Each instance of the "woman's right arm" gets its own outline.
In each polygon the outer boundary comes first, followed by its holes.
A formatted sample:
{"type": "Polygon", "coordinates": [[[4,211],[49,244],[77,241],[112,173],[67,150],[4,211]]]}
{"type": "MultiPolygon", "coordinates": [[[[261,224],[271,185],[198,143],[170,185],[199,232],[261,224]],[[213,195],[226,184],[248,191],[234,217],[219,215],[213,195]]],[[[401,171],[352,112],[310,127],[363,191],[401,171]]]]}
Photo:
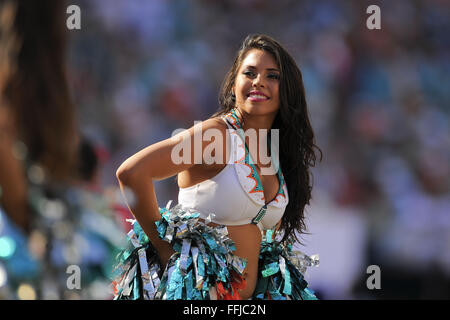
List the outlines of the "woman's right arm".
{"type": "MultiPolygon", "coordinates": [[[[156,228],[155,222],[160,220],[161,218],[154,188],[153,180],[160,180],[168,178],[178,173],[189,169],[194,166],[194,132],[198,134],[200,127],[203,131],[209,128],[216,128],[218,125],[217,119],[209,119],[185,131],[170,138],[149,146],[140,151],[129,158],[119,167],[116,173],[123,194],[126,199],[125,187],[133,193],[133,202],[126,198],[128,207],[160,255],[162,265],[165,265],[174,251],[169,243],[159,238],[156,228]],[[186,144],[191,146],[191,152],[185,157],[186,161],[178,163],[172,154],[172,151],[179,151],[182,138],[186,144]]],[[[211,142],[204,142],[202,138],[201,150],[199,147],[197,152],[201,151],[203,155],[204,148],[211,142]]],[[[184,157],[182,149],[180,153],[175,152],[175,156],[184,157]]]]}

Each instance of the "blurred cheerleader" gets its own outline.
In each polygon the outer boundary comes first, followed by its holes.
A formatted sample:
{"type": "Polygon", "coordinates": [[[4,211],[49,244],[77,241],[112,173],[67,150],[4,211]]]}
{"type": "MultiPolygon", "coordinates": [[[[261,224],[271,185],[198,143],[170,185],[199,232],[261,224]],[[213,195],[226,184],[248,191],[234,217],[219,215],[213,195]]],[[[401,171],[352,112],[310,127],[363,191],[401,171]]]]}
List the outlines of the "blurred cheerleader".
{"type": "Polygon", "coordinates": [[[122,232],[108,203],[99,195],[95,195],[80,187],[82,182],[90,179],[97,165],[95,161],[85,161],[90,153],[92,159],[93,149],[80,138],[74,105],[71,100],[65,73],[65,50],[66,44],[65,1],[55,0],[35,1],[31,0],[9,1],[1,1],[0,76],[0,282],[0,299],[60,299],[83,298],[110,298],[105,289],[109,286],[108,276],[116,248],[121,245],[119,241],[122,232]],[[78,270],[78,279],[69,280],[68,270],[78,270]],[[79,269],[70,268],[77,265],[79,269]]]}

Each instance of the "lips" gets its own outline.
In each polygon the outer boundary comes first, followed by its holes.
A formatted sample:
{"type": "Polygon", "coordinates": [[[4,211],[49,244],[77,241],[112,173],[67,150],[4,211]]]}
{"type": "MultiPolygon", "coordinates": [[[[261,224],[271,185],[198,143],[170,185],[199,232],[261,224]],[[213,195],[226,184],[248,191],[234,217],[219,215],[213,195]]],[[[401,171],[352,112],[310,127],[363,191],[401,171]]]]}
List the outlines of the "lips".
{"type": "Polygon", "coordinates": [[[248,95],[249,99],[252,101],[264,101],[269,99],[269,97],[263,93],[259,91],[251,91],[248,95]]]}

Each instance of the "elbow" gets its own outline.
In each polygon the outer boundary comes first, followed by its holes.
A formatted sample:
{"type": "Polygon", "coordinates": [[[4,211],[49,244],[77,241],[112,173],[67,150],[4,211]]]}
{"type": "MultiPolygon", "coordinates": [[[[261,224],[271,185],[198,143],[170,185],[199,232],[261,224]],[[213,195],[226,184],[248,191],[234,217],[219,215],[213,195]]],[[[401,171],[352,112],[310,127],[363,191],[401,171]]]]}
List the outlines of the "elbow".
{"type": "Polygon", "coordinates": [[[148,179],[152,180],[153,175],[150,169],[152,167],[147,164],[149,163],[143,163],[143,161],[139,161],[136,157],[131,157],[124,161],[119,167],[116,171],[116,177],[121,184],[125,185],[130,186],[130,184],[134,184],[139,183],[143,181],[147,181],[148,179]]]}
{"type": "Polygon", "coordinates": [[[129,185],[136,175],[135,173],[135,169],[129,166],[128,166],[125,161],[116,171],[116,177],[120,183],[121,183],[125,185],[129,185]]]}

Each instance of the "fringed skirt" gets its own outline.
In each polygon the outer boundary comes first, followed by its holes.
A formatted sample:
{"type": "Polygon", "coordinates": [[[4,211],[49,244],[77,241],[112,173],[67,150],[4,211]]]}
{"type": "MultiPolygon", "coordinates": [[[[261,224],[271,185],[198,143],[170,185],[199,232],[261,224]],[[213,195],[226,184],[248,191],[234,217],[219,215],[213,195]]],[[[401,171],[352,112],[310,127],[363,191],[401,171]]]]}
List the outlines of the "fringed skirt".
{"type": "Polygon", "coordinates": [[[258,265],[258,277],[257,284],[252,299],[257,300],[317,300],[313,290],[307,288],[307,283],[303,276],[307,267],[318,266],[319,260],[318,255],[308,256],[300,251],[293,251],[294,238],[290,238],[286,243],[281,243],[274,240],[273,230],[267,230],[265,235],[262,240],[258,265]]]}
{"type": "MultiPolygon", "coordinates": [[[[135,300],[139,299],[150,300],[240,300],[238,291],[247,285],[242,275],[246,265],[246,260],[234,254],[236,249],[233,241],[228,236],[228,232],[225,226],[212,227],[207,225],[211,220],[211,216],[204,221],[199,219],[200,214],[192,209],[184,208],[178,205],[170,209],[170,201],[166,208],[160,208],[161,220],[155,223],[160,238],[169,242],[172,246],[175,252],[170,258],[166,266],[162,267],[156,250],[136,220],[131,220],[132,228],[128,234],[128,248],[119,253],[117,264],[113,271],[114,300],[135,300]]],[[[262,242],[259,261],[258,282],[252,299],[272,299],[283,300],[316,299],[303,277],[304,268],[319,263],[314,259],[292,251],[292,245],[283,246],[272,240],[272,230],[268,230],[262,242]]]]}

